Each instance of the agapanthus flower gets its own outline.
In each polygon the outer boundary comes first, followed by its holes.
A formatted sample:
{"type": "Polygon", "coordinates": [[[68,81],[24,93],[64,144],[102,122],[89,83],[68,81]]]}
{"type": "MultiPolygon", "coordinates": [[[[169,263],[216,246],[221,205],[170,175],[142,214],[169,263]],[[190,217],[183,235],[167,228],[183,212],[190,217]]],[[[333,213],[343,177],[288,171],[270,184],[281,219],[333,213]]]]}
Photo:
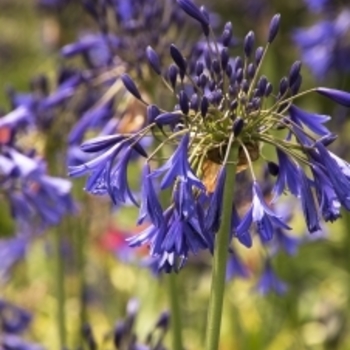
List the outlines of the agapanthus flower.
{"type": "MultiPolygon", "coordinates": [[[[311,233],[319,230],[321,219],[333,220],[337,217],[336,206],[338,202],[348,209],[350,185],[349,168],[334,157],[326,147],[336,139],[324,125],[330,117],[302,109],[296,105],[298,97],[326,91],[317,88],[299,93],[302,84],[301,61],[294,62],[275,89],[262,70],[263,61],[276,37],[281,17],[277,13],[271,20],[266,44],[255,49],[255,34],[250,30],[243,41],[243,52],[241,56],[232,56],[228,48],[231,24],[227,23],[219,39],[215,38],[210,21],[196,5],[188,0],[178,1],[179,5],[203,31],[207,40],[202,56],[195,60],[173,44],[168,48],[173,61],[167,69],[162,70],[162,81],[177,100],[173,108],[149,103],[134,79],[129,75],[123,75],[122,79],[126,89],[147,108],[147,125],[128,135],[99,137],[82,146],[88,153],[90,146],[101,153],[94,159],[78,168],[72,169],[73,174],[81,175],[89,169],[93,171],[86,189],[92,193],[102,183],[104,188],[116,188],[119,196],[129,191],[126,167],[119,166],[120,173],[113,172],[114,160],[117,168],[124,156],[113,157],[114,152],[122,146],[125,152],[136,150],[142,139],[151,134],[156,137],[158,144],[144,156],[144,171],[141,178],[142,192],[136,203],[141,209],[140,216],[143,222],[149,221],[150,226],[128,241],[131,246],[147,245],[151,256],[161,261],[159,266],[165,270],[177,270],[184,265],[190,255],[205,250],[213,251],[215,234],[219,231],[223,209],[224,185],[231,174],[226,174],[230,153],[237,149],[237,173],[248,170],[252,179],[252,199],[248,209],[237,208],[238,201],[233,197],[231,225],[231,237],[251,248],[255,232],[264,244],[273,240],[276,230],[283,230],[280,235],[290,228],[285,219],[274,210],[274,205],[284,193],[290,192],[300,201],[307,228],[311,233]],[[262,159],[261,150],[266,145],[275,148],[277,153],[277,163],[267,159],[271,173],[277,177],[273,201],[265,196],[256,178],[253,162],[262,159]],[[161,203],[160,199],[164,191],[169,191],[168,200],[161,203]],[[193,62],[193,68],[189,67],[188,62],[193,62]]],[[[337,96],[336,102],[346,100],[346,93],[331,91],[325,95],[330,98],[337,96]]],[[[156,64],[155,53],[148,51],[156,64]]],[[[106,190],[113,199],[116,194],[106,190]]]]}
{"type": "Polygon", "coordinates": [[[281,281],[275,273],[269,260],[267,260],[264,266],[264,269],[262,274],[258,282],[257,283],[256,288],[258,292],[264,295],[270,293],[270,292],[274,292],[277,294],[285,294],[287,291],[287,285],[282,281],[281,281]]]}
{"type": "Polygon", "coordinates": [[[315,24],[308,28],[304,28],[296,29],[293,34],[294,41],[300,49],[302,56],[304,62],[318,79],[323,80],[330,71],[341,72],[348,72],[350,69],[348,58],[350,51],[350,44],[348,39],[348,35],[350,28],[350,12],[349,8],[344,8],[339,11],[333,8],[330,11],[326,5],[333,7],[331,1],[309,0],[307,2],[310,6],[312,10],[324,11],[324,16],[315,24]]]}

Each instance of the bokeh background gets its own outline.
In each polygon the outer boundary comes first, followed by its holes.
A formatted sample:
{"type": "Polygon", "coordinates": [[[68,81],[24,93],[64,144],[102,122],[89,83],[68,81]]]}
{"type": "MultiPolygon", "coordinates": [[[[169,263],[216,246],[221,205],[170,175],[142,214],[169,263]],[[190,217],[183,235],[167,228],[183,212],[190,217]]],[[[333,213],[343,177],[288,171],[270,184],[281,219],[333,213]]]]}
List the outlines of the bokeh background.
{"type": "MultiPolygon", "coordinates": [[[[147,252],[142,250],[129,250],[124,243],[124,236],[138,231],[134,224],[137,213],[129,208],[112,211],[109,199],[90,197],[82,193],[83,181],[74,180],[74,189],[80,202],[80,212],[64,219],[60,226],[53,228],[33,241],[19,260],[0,283],[0,297],[31,312],[34,319],[23,337],[51,349],[59,349],[56,322],[56,282],[55,237],[57,230],[62,238],[61,254],[64,260],[65,290],[66,297],[65,308],[68,349],[75,349],[81,345],[81,323],[87,321],[91,324],[101,349],[111,349],[110,335],[118,319],[124,317],[128,300],[136,297],[141,304],[135,328],[141,339],[146,336],[161,311],[169,308],[167,276],[156,276],[139,262],[147,252]]],[[[268,350],[293,349],[350,349],[350,214],[344,212],[341,220],[325,227],[322,233],[305,238],[294,256],[281,252],[273,256],[272,263],[277,275],[289,286],[284,296],[273,293],[261,294],[255,289],[262,267],[261,248],[241,249],[240,255],[250,271],[249,278],[228,280],[224,309],[221,349],[264,349],[268,350]]],[[[264,44],[271,16],[276,13],[282,14],[281,31],[265,62],[265,74],[278,85],[279,78],[288,73],[291,64],[303,54],[310,65],[304,64],[302,70],[304,89],[317,85],[340,88],[350,91],[350,27],[350,7],[346,1],[331,1],[328,10],[318,10],[317,4],[311,7],[301,0],[218,0],[206,3],[224,19],[232,21],[234,34],[239,42],[249,30],[254,30],[258,41],[264,44]],[[297,30],[315,28],[308,46],[314,49],[310,52],[302,51],[295,41],[297,30]],[[330,32],[314,26],[323,21],[337,21],[342,13],[341,31],[330,32]]],[[[31,79],[36,75],[45,73],[54,88],[57,68],[65,63],[59,52],[60,47],[76,40],[78,35],[92,24],[81,8],[79,1],[66,1],[62,7],[40,6],[36,0],[0,0],[0,106],[5,112],[11,109],[9,94],[13,88],[17,91],[28,91],[31,79]]],[[[210,256],[199,256],[177,275],[186,349],[202,349],[210,283],[210,256]]],[[[340,135],[332,147],[349,161],[349,124],[350,110],[338,109],[317,96],[304,102],[305,108],[332,115],[331,129],[340,135]]],[[[0,236],[3,243],[16,233],[6,200],[0,199],[0,236]]],[[[294,235],[305,237],[306,230],[295,206],[294,235]]],[[[38,134],[26,141],[42,147],[42,137],[38,134]]],[[[58,174],[66,176],[65,164],[57,169],[58,174]]],[[[138,179],[136,166],[131,172],[131,178],[138,179]]]]}

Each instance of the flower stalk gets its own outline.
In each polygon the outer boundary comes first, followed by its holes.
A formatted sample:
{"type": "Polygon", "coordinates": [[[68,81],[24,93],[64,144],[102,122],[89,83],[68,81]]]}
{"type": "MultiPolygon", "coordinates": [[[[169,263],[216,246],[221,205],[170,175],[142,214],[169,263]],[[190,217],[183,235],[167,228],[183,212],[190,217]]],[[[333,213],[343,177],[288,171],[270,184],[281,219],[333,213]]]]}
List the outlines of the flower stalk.
{"type": "Polygon", "coordinates": [[[233,145],[229,151],[228,160],[226,164],[226,174],[225,187],[223,199],[223,208],[220,228],[216,235],[213,262],[213,269],[207,321],[206,338],[206,350],[218,350],[220,334],[225,284],[226,265],[228,254],[228,250],[230,237],[233,200],[234,196],[236,172],[238,156],[238,145],[233,145]]]}

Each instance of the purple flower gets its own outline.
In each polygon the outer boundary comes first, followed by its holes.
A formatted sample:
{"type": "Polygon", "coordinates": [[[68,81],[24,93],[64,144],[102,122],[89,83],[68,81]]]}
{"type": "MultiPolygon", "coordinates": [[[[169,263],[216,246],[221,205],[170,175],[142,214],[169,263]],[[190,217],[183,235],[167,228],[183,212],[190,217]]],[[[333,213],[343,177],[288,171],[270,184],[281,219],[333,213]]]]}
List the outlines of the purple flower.
{"type": "Polygon", "coordinates": [[[161,175],[166,172],[161,182],[161,189],[165,189],[171,186],[174,182],[177,177],[179,177],[184,181],[188,181],[190,186],[194,186],[200,189],[205,189],[203,183],[196,177],[191,168],[188,159],[188,154],[189,136],[187,133],[182,139],[177,149],[165,164],[151,173],[150,177],[157,177],[161,175]]]}
{"type": "Polygon", "coordinates": [[[143,223],[145,219],[148,219],[154,226],[159,227],[164,224],[164,220],[162,208],[157,197],[157,194],[155,190],[153,185],[152,180],[149,176],[150,170],[148,163],[146,162],[143,168],[142,176],[141,195],[141,203],[139,216],[138,220],[138,224],[143,223]]]}
{"type": "Polygon", "coordinates": [[[32,319],[31,314],[27,311],[21,308],[9,303],[2,299],[0,299],[0,322],[2,330],[5,334],[17,334],[22,332],[27,329],[32,319]]]}
{"type": "Polygon", "coordinates": [[[289,108],[289,112],[291,119],[295,122],[300,123],[305,125],[311,130],[317,134],[322,136],[325,135],[330,134],[330,131],[325,127],[322,124],[330,120],[330,116],[316,114],[307,112],[293,105],[289,108]]]}
{"type": "Polygon", "coordinates": [[[277,178],[275,185],[273,188],[274,200],[275,200],[288,188],[290,192],[295,196],[298,197],[300,193],[300,185],[299,180],[298,165],[292,160],[281,150],[277,148],[276,150],[278,159],[278,163],[279,167],[277,178]]]}
{"type": "Polygon", "coordinates": [[[264,269],[262,274],[258,282],[256,287],[257,291],[263,295],[265,295],[271,292],[275,292],[277,294],[281,295],[286,293],[287,291],[287,285],[278,278],[273,270],[271,265],[269,261],[266,261],[264,269]]]}
{"type": "Polygon", "coordinates": [[[255,222],[257,226],[257,230],[260,237],[263,242],[270,241],[273,237],[274,229],[274,225],[286,229],[290,229],[288,225],[269,208],[264,199],[263,195],[259,186],[256,180],[253,185],[253,197],[252,204],[250,208],[243,218],[241,222],[237,228],[237,235],[239,236],[246,233],[250,228],[253,222],[255,222]]]}
{"type": "Polygon", "coordinates": [[[223,200],[224,188],[226,176],[226,172],[224,167],[222,167],[219,172],[217,176],[216,186],[214,192],[211,196],[210,201],[208,205],[208,210],[206,214],[205,221],[205,228],[210,232],[217,233],[220,227],[222,207],[223,205],[223,200]]]}
{"type": "Polygon", "coordinates": [[[314,90],[316,91],[320,94],[332,100],[337,103],[346,107],[350,107],[350,93],[335,89],[327,88],[323,87],[319,87],[314,90]]]}
{"type": "Polygon", "coordinates": [[[248,268],[241,260],[238,256],[236,252],[232,250],[229,255],[228,260],[226,266],[226,281],[229,281],[236,277],[243,278],[248,278],[250,277],[250,273],[248,268]]]}

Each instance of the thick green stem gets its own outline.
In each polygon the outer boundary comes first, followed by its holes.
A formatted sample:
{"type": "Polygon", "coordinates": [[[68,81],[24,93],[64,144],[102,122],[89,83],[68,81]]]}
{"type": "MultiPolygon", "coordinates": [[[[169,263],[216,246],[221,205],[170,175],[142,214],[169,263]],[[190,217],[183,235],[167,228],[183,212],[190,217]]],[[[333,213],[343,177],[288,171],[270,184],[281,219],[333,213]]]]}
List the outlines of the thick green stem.
{"type": "Polygon", "coordinates": [[[217,350],[219,345],[220,332],[225,285],[226,265],[227,261],[230,235],[231,226],[232,208],[234,193],[238,152],[238,146],[234,145],[231,149],[226,166],[226,179],[224,188],[223,205],[223,209],[221,219],[221,225],[219,230],[216,235],[213,262],[213,269],[209,303],[206,336],[206,350],[217,350]]]}
{"type": "Polygon", "coordinates": [[[179,300],[179,295],[177,287],[177,280],[178,276],[174,273],[170,273],[167,277],[167,281],[166,281],[168,289],[168,293],[170,301],[171,320],[172,338],[172,350],[183,350],[182,329],[181,316],[179,300]]]}
{"type": "Polygon", "coordinates": [[[55,241],[56,249],[55,253],[56,257],[56,285],[57,311],[56,309],[57,315],[57,321],[58,333],[60,349],[65,348],[66,342],[65,314],[65,287],[64,280],[65,282],[64,273],[64,260],[62,254],[62,240],[61,231],[58,227],[55,230],[55,241]]]}

